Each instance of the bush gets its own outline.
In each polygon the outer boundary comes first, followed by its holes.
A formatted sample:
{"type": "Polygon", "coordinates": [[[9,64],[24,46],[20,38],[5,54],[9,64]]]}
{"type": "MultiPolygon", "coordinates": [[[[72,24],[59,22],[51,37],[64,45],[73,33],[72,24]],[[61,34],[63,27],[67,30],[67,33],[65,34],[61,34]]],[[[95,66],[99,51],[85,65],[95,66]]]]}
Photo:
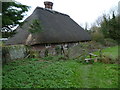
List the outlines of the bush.
{"type": "Polygon", "coordinates": [[[103,48],[103,45],[100,43],[95,41],[91,41],[89,42],[84,42],[80,44],[82,49],[84,49],[88,51],[88,52],[92,52],[97,50],[103,48]]]}
{"type": "Polygon", "coordinates": [[[45,57],[49,56],[48,55],[48,49],[46,49],[45,52],[45,57]]]}
{"type": "Polygon", "coordinates": [[[106,46],[113,46],[117,45],[117,41],[114,40],[109,38],[107,38],[103,41],[105,41],[104,44],[106,46]]]}
{"type": "Polygon", "coordinates": [[[118,58],[114,58],[112,55],[108,55],[104,54],[103,56],[102,54],[102,60],[101,61],[106,64],[118,64],[119,63],[119,59],[118,58]]]}
{"type": "Polygon", "coordinates": [[[39,52],[40,51],[30,50],[30,56],[28,57],[33,58],[39,58],[40,57],[39,52]]]}
{"type": "Polygon", "coordinates": [[[60,46],[56,46],[55,49],[57,55],[61,54],[62,53],[61,48],[60,46]]]}
{"type": "Polygon", "coordinates": [[[103,45],[104,41],[104,35],[99,31],[97,31],[91,34],[92,36],[92,40],[98,42],[102,43],[103,45]]]}

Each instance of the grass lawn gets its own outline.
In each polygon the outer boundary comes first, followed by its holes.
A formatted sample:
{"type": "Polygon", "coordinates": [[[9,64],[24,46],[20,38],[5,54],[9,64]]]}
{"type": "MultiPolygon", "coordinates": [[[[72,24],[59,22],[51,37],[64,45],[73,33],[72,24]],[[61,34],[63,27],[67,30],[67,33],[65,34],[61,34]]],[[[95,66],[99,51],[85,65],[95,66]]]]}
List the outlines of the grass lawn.
{"type": "Polygon", "coordinates": [[[56,57],[52,58],[52,57],[48,59],[47,58],[41,59],[36,59],[38,60],[33,59],[29,59],[19,60],[12,62],[3,66],[3,88],[117,88],[118,86],[118,65],[116,64],[105,64],[101,63],[87,64],[83,64],[79,63],[74,60],[58,60],[56,57]]]}
{"type": "MultiPolygon", "coordinates": [[[[119,58],[118,57],[118,48],[120,48],[120,46],[113,46],[115,47],[110,47],[102,50],[102,53],[103,55],[111,57],[113,59],[119,58]]],[[[95,52],[94,53],[94,54],[99,55],[99,51],[95,52]]]]}

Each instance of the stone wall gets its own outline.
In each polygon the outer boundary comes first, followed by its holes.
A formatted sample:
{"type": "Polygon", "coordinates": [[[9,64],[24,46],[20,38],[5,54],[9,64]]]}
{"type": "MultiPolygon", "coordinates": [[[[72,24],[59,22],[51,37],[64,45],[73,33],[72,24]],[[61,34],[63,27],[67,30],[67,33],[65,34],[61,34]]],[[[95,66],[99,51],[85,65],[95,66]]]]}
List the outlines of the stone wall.
{"type": "Polygon", "coordinates": [[[14,46],[2,46],[2,62],[3,64],[9,62],[13,60],[20,59],[24,58],[27,54],[26,50],[27,52],[26,46],[22,45],[18,45],[14,46]]]}
{"type": "Polygon", "coordinates": [[[2,54],[2,60],[3,64],[17,59],[30,58],[38,58],[45,57],[51,55],[49,56],[60,55],[64,55],[64,56],[72,59],[77,57],[81,55],[81,53],[83,53],[81,46],[78,44],[70,44],[72,45],[68,48],[66,48],[66,46],[62,44],[63,45],[56,45],[49,47],[46,48],[44,45],[44,47],[40,45],[35,46],[31,46],[27,47],[29,46],[19,45],[3,46],[2,47],[2,52],[1,50],[2,54]],[[64,46],[63,47],[64,48],[60,47],[62,46],[64,46]]]}
{"type": "MultiPolygon", "coordinates": [[[[36,50],[33,49],[32,46],[28,46],[30,47],[23,45],[13,45],[9,46],[1,46],[2,50],[1,48],[0,52],[2,55],[1,59],[2,57],[2,63],[4,64],[14,60],[26,58],[39,58],[44,57],[49,55],[54,56],[54,55],[58,55],[59,54],[55,52],[57,52],[56,49],[51,47],[52,48],[44,48],[40,49],[40,48],[36,50]]],[[[40,45],[39,47],[41,47],[40,45]]]]}

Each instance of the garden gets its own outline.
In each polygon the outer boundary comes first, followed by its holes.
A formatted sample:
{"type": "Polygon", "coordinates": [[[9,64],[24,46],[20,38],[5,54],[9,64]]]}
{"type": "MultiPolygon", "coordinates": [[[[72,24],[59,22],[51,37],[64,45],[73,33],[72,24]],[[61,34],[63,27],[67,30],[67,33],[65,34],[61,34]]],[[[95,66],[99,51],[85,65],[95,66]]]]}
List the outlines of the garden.
{"type": "MultiPolygon", "coordinates": [[[[118,82],[119,68],[120,68],[117,63],[104,63],[104,58],[102,62],[95,62],[91,64],[90,63],[82,62],[81,63],[81,58],[74,59],[70,59],[66,60],[63,56],[46,56],[48,57],[40,58],[30,58],[19,60],[14,61],[7,64],[3,66],[3,82],[2,87],[5,88],[118,88],[118,82]]],[[[112,55],[112,60],[118,60],[118,46],[113,46],[115,47],[105,48],[103,51],[104,55],[112,55]]],[[[94,52],[95,54],[99,54],[99,52],[94,52]]]]}
{"type": "MultiPolygon", "coordinates": [[[[120,71],[119,73],[120,68],[119,64],[120,64],[119,58],[120,38],[120,15],[116,13],[117,9],[116,9],[111,13],[105,14],[105,13],[93,24],[88,28],[87,22],[84,29],[84,27],[81,27],[87,32],[91,35],[90,36],[89,40],[84,39],[86,40],[84,42],[80,41],[77,40],[76,46],[75,46],[65,49],[64,53],[61,54],[61,50],[59,47],[55,48],[55,55],[50,55],[51,51],[47,48],[39,53],[38,54],[38,50],[34,51],[28,49],[31,48],[32,44],[28,45],[24,44],[20,45],[21,43],[9,45],[8,46],[4,43],[7,41],[0,41],[0,53],[2,56],[1,61],[2,65],[2,87],[3,89],[8,88],[73,88],[110,88],[120,88],[119,81],[120,71]],[[42,53],[41,55],[40,57],[40,53],[42,53]],[[42,54],[44,53],[45,55],[42,54]]],[[[21,27],[23,26],[25,22],[29,24],[29,22],[23,21],[23,19],[26,15],[26,12],[30,10],[30,6],[20,4],[22,3],[12,2],[2,2],[2,13],[0,13],[0,20],[2,20],[2,26],[0,31],[0,35],[2,38],[6,38],[8,39],[12,37],[16,34],[17,34],[17,29],[14,29],[18,26],[21,27]]],[[[38,22],[33,20],[34,22],[31,24],[29,30],[28,28],[29,34],[30,32],[27,42],[31,38],[33,33],[35,34],[36,32],[40,31],[39,34],[42,30],[41,23],[38,22]]],[[[57,23],[54,23],[52,28],[50,29],[54,31],[53,27],[56,26],[55,30],[58,30],[57,33],[52,33],[55,35],[55,39],[59,30],[56,24],[57,23]]],[[[60,24],[61,28],[60,27],[61,30],[64,26],[67,26],[67,21],[62,19],[65,24],[65,25],[63,25],[63,23],[60,24]]],[[[23,31],[20,29],[24,34],[20,34],[20,37],[24,36],[26,31],[23,31]]],[[[48,23],[49,19],[45,18],[46,23],[49,25],[51,23],[48,23]]],[[[22,38],[16,38],[16,41],[23,40],[25,40],[22,38]]],[[[68,30],[71,29],[70,26],[75,26],[71,24],[67,27],[68,30]]],[[[35,17],[39,16],[39,18],[44,16],[45,15],[35,15],[35,17]]],[[[57,13],[53,13],[49,15],[51,15],[56,14],[55,15],[59,14],[58,11],[57,13]]],[[[55,17],[55,22],[56,22],[60,21],[59,20],[55,17]]],[[[47,36],[45,37],[50,36],[51,32],[48,34],[44,34],[47,36]]],[[[65,31],[61,33],[67,32],[69,33],[70,32],[65,29],[65,31]]],[[[50,10],[48,8],[45,12],[45,13],[50,10]]],[[[30,26],[24,26],[27,31],[26,27],[29,27],[30,26]]],[[[34,38],[33,39],[34,42],[31,43],[35,43],[34,38]]],[[[15,39],[13,39],[13,42],[15,42],[15,39]]],[[[68,41],[64,43],[70,43],[68,41]]],[[[53,16],[52,18],[51,22],[52,20],[53,22],[53,16]]],[[[71,30],[76,32],[76,30],[71,30]]],[[[63,16],[66,17],[67,19],[67,16],[63,16]]],[[[33,13],[32,16],[34,15],[33,13]]]]}

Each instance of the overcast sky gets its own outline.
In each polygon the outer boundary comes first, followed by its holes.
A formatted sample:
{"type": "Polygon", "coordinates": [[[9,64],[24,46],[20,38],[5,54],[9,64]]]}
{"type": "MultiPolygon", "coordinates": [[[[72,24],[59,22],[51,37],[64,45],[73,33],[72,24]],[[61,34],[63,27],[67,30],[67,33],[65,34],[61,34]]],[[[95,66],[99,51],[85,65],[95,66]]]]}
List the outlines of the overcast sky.
{"type": "MultiPolygon", "coordinates": [[[[92,25],[90,24],[93,24],[99,16],[103,15],[103,13],[108,13],[111,9],[116,7],[117,5],[118,7],[118,3],[120,0],[48,0],[46,1],[52,1],[54,3],[53,8],[53,10],[63,13],[67,14],[75,21],[80,25],[83,27],[84,27],[86,22],[87,22],[89,27],[92,25]]],[[[31,8],[27,14],[29,16],[37,6],[42,7],[44,7],[44,3],[42,3],[47,0],[17,0],[15,0],[21,3],[26,5],[31,6],[31,8]]]]}

